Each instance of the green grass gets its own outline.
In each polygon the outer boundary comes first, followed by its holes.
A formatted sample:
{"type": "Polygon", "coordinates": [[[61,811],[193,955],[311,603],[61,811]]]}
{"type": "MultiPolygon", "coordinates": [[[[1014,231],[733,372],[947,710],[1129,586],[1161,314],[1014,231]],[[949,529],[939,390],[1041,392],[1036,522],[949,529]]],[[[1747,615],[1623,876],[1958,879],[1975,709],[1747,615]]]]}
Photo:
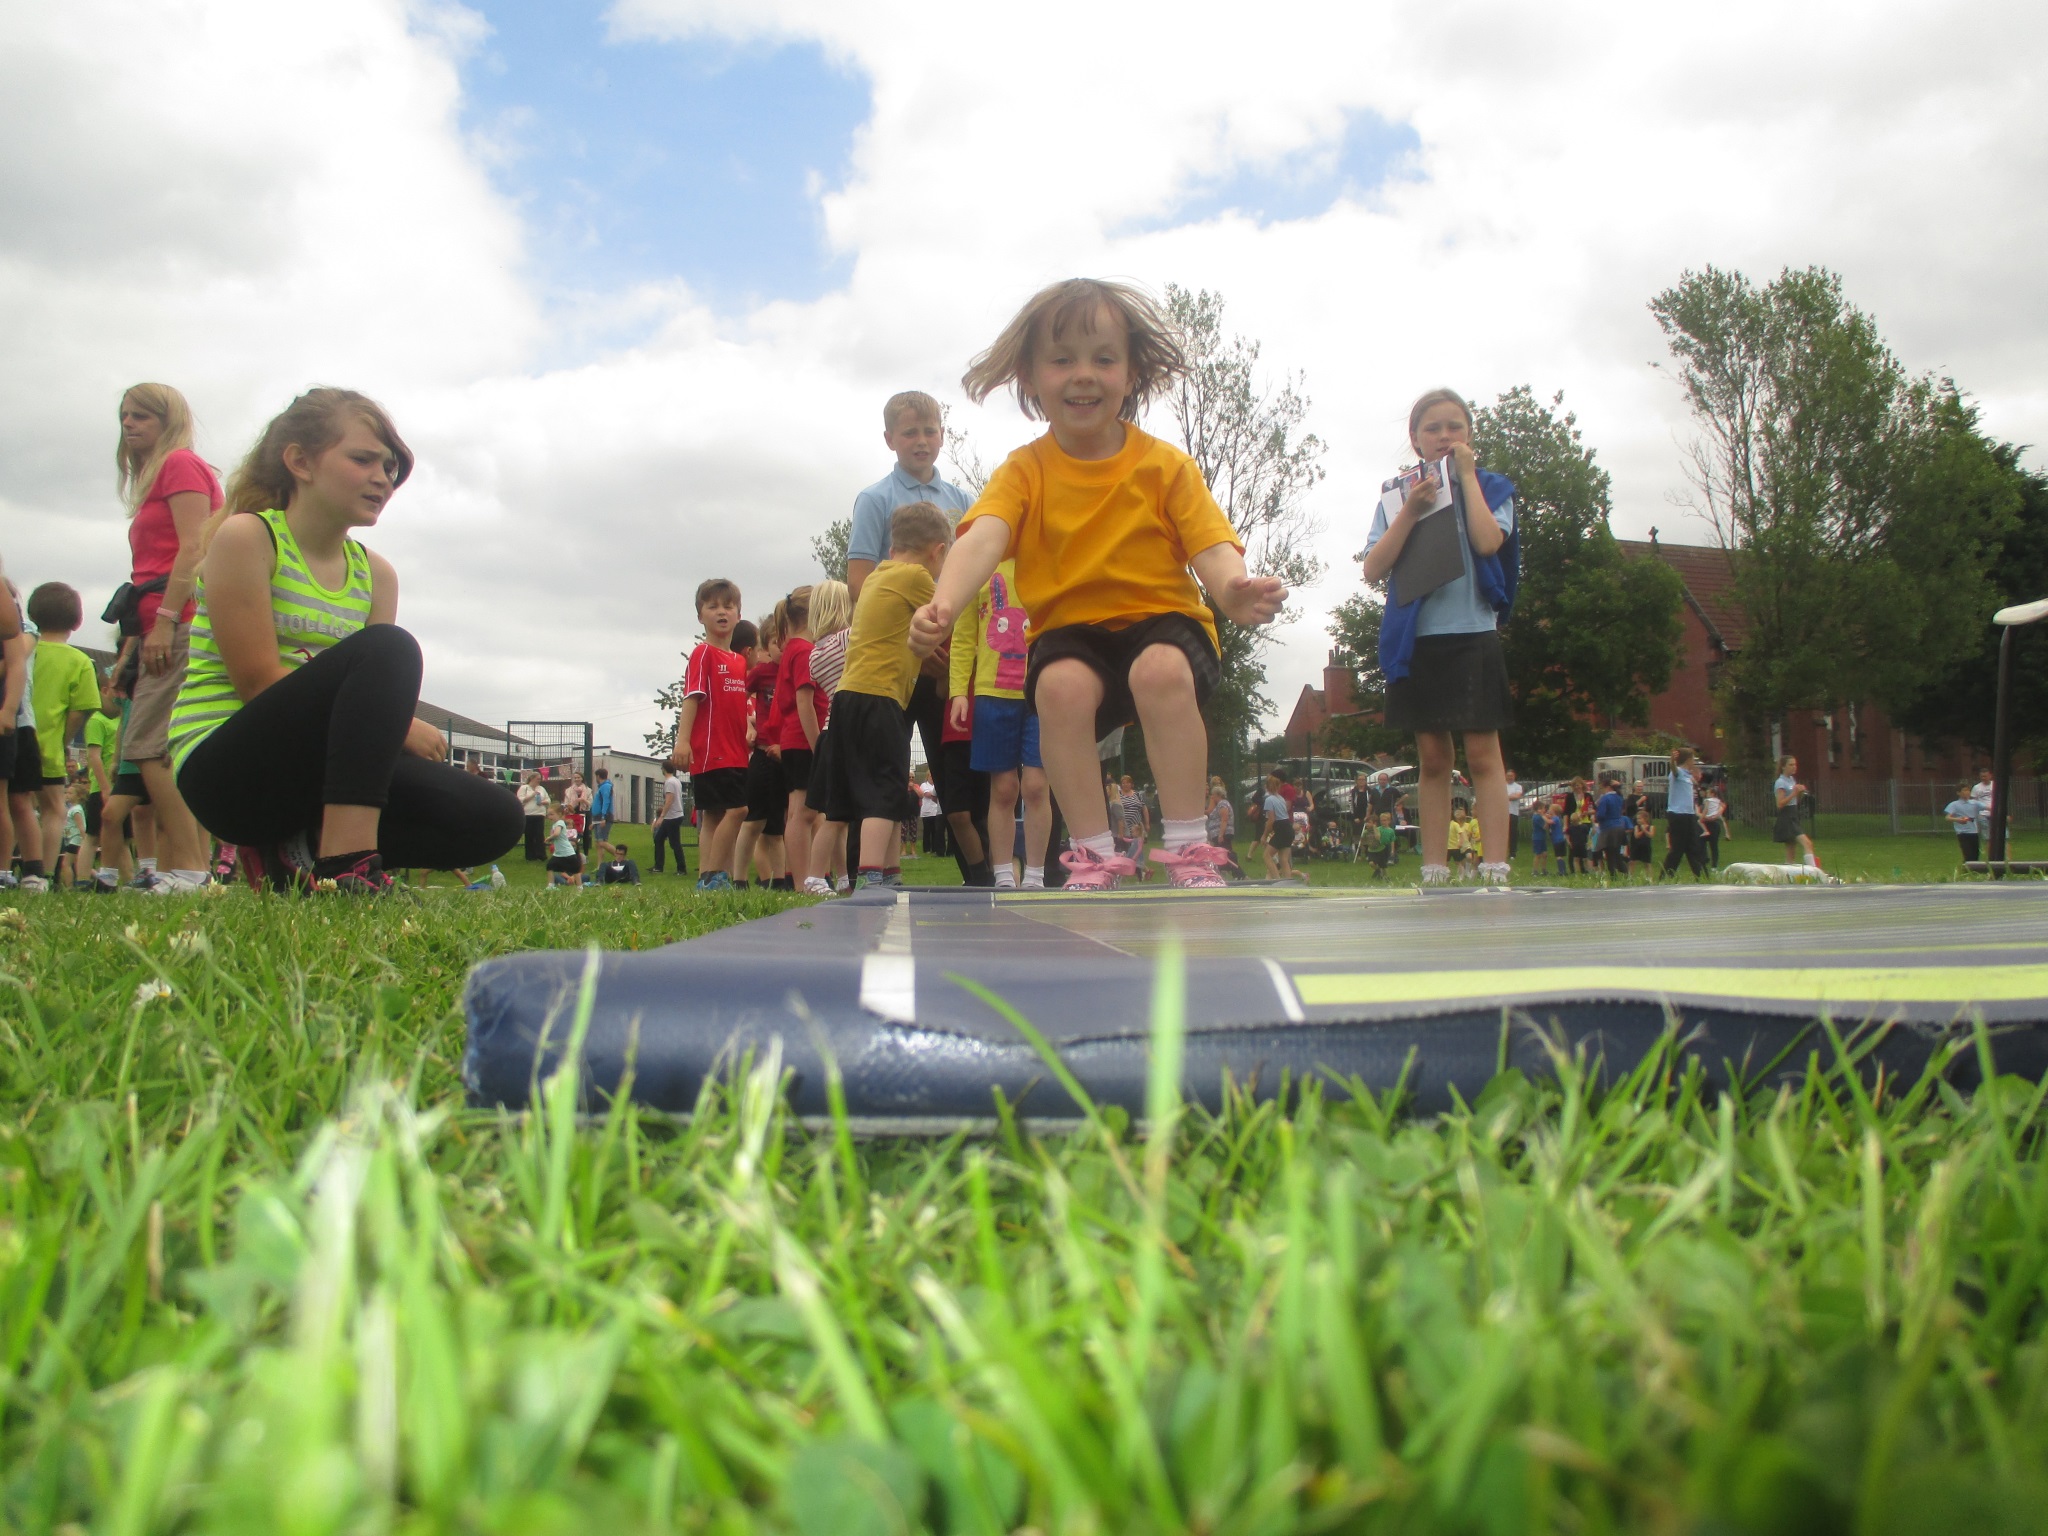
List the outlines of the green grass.
{"type": "MultiPolygon", "coordinates": [[[[1792,1089],[1718,1100],[1666,1056],[1603,1091],[1569,1058],[1542,1084],[1507,1075],[1459,1113],[1418,1120],[1389,1096],[1183,1112],[1155,1082],[1149,1137],[1106,1110],[1085,1132],[1045,1139],[1012,1122],[986,1141],[861,1142],[787,1121],[770,1060],[683,1125],[621,1107],[584,1123],[572,1078],[548,1083],[528,1116],[469,1111],[460,1100],[458,987],[476,958],[536,946],[651,946],[788,904],[769,893],[700,900],[674,879],[635,891],[418,893],[383,902],[49,897],[0,912],[0,1528],[108,1532],[998,1532],[1895,1532],[2040,1530],[2048,1487],[2048,1193],[2042,1089],[2007,1079],[1967,1098],[1932,1080],[1867,1092],[1824,1045],[1792,1089]]],[[[1169,1081],[1179,1021],[1169,986],[1157,1014],[1159,1082],[1169,1081]]]]}

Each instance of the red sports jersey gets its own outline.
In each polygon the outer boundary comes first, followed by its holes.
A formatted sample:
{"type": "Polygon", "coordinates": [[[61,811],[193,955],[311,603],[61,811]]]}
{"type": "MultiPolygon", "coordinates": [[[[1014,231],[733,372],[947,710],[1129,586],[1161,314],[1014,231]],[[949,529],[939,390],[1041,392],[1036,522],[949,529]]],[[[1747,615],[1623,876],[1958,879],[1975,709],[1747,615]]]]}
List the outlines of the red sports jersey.
{"type": "Polygon", "coordinates": [[[685,697],[700,699],[690,733],[691,771],[695,775],[730,768],[744,768],[748,762],[747,725],[749,709],[745,658],[737,652],[720,648],[706,641],[693,649],[686,668],[685,697]]]}
{"type": "Polygon", "coordinates": [[[775,715],[779,722],[776,744],[784,750],[809,750],[812,744],[805,734],[797,703],[800,690],[809,690],[819,729],[823,729],[828,721],[829,702],[812,681],[809,665],[812,641],[798,637],[786,640],[779,664],[775,690],[775,715]]]}

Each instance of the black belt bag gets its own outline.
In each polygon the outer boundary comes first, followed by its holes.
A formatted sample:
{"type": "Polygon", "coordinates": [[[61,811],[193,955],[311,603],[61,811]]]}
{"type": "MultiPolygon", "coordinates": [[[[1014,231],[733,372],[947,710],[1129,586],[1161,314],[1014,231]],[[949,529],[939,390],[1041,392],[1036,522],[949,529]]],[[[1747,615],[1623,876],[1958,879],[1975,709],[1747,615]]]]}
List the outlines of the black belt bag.
{"type": "Polygon", "coordinates": [[[118,626],[119,632],[125,639],[139,637],[141,630],[139,613],[142,598],[147,595],[164,592],[170,579],[167,573],[143,583],[124,582],[114,592],[102,615],[102,622],[118,626]]]}

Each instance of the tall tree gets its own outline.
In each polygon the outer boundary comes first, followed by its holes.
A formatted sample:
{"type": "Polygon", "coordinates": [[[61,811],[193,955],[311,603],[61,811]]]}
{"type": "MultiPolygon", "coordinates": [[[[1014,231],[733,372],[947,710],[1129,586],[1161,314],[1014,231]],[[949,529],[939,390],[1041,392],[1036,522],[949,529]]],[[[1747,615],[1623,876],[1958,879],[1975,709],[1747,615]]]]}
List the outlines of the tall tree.
{"type": "MultiPolygon", "coordinates": [[[[1246,548],[1248,566],[1255,575],[1277,575],[1295,590],[1319,580],[1324,567],[1311,546],[1322,525],[1309,509],[1308,496],[1324,477],[1322,440],[1303,429],[1311,405],[1297,373],[1264,379],[1259,372],[1260,343],[1223,330],[1224,298],[1219,294],[1167,285],[1168,313],[1184,334],[1191,368],[1164,400],[1181,440],[1246,548]]],[[[1236,777],[1238,764],[1256,723],[1272,705],[1263,690],[1266,678],[1262,656],[1271,639],[1270,629],[1243,629],[1226,621],[1218,624],[1223,678],[1207,709],[1212,767],[1236,777]]]]}
{"type": "Polygon", "coordinates": [[[1650,699],[1665,687],[1680,656],[1683,590],[1677,574],[1660,561],[1628,559],[1610,532],[1610,476],[1599,465],[1558,392],[1546,406],[1523,384],[1475,411],[1474,442],[1483,465],[1514,480],[1521,559],[1520,585],[1513,616],[1503,631],[1503,651],[1516,704],[1516,723],[1505,744],[1511,761],[1523,773],[1545,776],[1577,772],[1602,748],[1614,724],[1644,724],[1650,699]]]}
{"type": "MultiPolygon", "coordinates": [[[[1979,630],[1979,641],[1930,682],[1921,695],[1896,717],[1898,725],[1924,739],[1961,741],[1988,754],[1993,743],[2000,632],[1988,623],[1979,630]]],[[[1992,567],[1992,581],[2000,604],[2016,604],[2048,596],[2048,475],[2018,470],[2021,499],[2019,513],[1992,567]]],[[[2048,624],[2022,628],[2014,634],[2012,721],[2015,749],[2032,755],[2038,772],[2048,761],[2048,624]]],[[[2000,463],[2017,470],[2019,449],[2002,444],[1996,452],[2000,463]]]]}
{"type": "Polygon", "coordinates": [[[1883,341],[1872,318],[1846,301],[1839,276],[1823,269],[1787,270],[1765,285],[1708,266],[1651,300],[1700,434],[1693,447],[1691,476],[1722,544],[1732,552],[1735,594],[1749,622],[1745,645],[1724,671],[1723,690],[1754,754],[1771,719],[1791,708],[1876,701],[1896,714],[1977,643],[1996,598],[1988,568],[2020,509],[2018,476],[1976,428],[1976,414],[1951,381],[1909,377],[1883,341]]]}
{"type": "Polygon", "coordinates": [[[1385,609],[1375,593],[1363,591],[1345,598],[1331,614],[1327,628],[1333,642],[1332,661],[1350,672],[1353,698],[1358,714],[1333,718],[1320,734],[1333,753],[1346,752],[1365,760],[1383,752],[1403,752],[1413,744],[1410,734],[1379,723],[1385,707],[1385,680],[1378,661],[1378,637],[1385,609]]]}

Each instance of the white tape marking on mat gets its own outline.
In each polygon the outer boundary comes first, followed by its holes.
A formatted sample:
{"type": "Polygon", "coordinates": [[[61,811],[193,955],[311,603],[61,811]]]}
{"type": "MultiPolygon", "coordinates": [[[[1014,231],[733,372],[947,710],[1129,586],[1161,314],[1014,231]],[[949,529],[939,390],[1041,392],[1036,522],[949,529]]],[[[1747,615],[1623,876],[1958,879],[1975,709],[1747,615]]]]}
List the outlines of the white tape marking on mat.
{"type": "Polygon", "coordinates": [[[1279,997],[1284,1014],[1288,1021],[1296,1023],[1304,1022],[1305,1015],[1295,990],[1281,967],[1275,960],[1268,958],[1262,960],[1279,997]]]}
{"type": "Polygon", "coordinates": [[[912,1025],[915,1021],[915,964],[911,949],[912,929],[908,901],[899,896],[879,939],[876,950],[864,957],[859,1001],[864,1009],[891,1022],[912,1025]]]}

